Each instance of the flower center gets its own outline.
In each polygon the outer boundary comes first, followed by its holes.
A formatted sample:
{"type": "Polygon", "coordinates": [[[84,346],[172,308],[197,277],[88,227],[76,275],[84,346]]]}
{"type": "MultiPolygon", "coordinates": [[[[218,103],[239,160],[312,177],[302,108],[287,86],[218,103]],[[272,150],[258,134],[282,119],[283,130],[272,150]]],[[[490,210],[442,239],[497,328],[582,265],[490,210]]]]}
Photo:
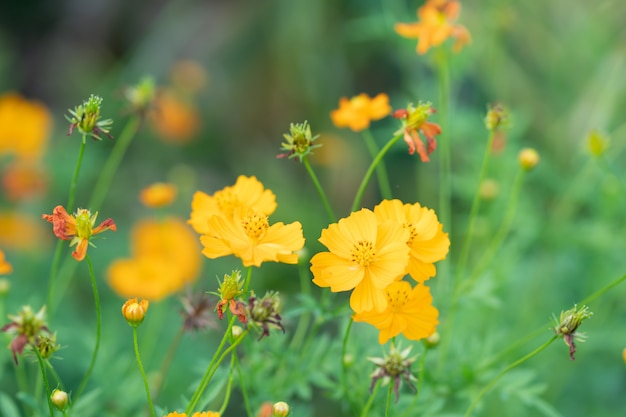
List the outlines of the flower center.
{"type": "Polygon", "coordinates": [[[408,238],[407,243],[410,247],[411,246],[413,241],[418,235],[418,234],[415,227],[412,223],[405,222],[402,226],[404,229],[409,231],[409,240],[408,238]]]}
{"type": "Polygon", "coordinates": [[[351,253],[351,261],[364,267],[368,267],[372,261],[376,254],[372,242],[366,241],[358,241],[354,246],[351,253]]]}
{"type": "Polygon", "coordinates": [[[395,286],[395,288],[390,288],[386,293],[387,297],[388,305],[393,311],[400,311],[409,300],[409,294],[406,290],[405,286],[395,286]]]}
{"type": "Polygon", "coordinates": [[[266,216],[254,212],[250,212],[247,216],[242,219],[242,225],[248,237],[255,240],[262,238],[269,227],[269,223],[266,216]]]}
{"type": "Polygon", "coordinates": [[[215,192],[214,197],[218,207],[221,212],[225,215],[231,217],[236,207],[242,206],[235,193],[233,193],[229,188],[215,192]]]}

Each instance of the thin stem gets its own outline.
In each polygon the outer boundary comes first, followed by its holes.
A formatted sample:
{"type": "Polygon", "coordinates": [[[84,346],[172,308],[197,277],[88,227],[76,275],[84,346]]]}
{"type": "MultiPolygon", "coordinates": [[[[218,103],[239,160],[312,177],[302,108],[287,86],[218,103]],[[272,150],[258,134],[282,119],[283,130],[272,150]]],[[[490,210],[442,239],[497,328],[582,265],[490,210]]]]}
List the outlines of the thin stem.
{"type": "Polygon", "coordinates": [[[115,175],[132,140],[139,129],[141,122],[141,116],[133,116],[127,123],[115,144],[99,176],[88,204],[91,210],[96,211],[101,207],[113,181],[115,175]]]}
{"type": "Polygon", "coordinates": [[[593,293],[584,299],[578,304],[582,305],[586,305],[590,303],[598,298],[603,295],[614,287],[626,280],[626,274],[608,284],[604,287],[593,293]]]}
{"type": "MultiPolygon", "coordinates": [[[[300,317],[290,344],[289,346],[290,350],[295,352],[300,351],[300,347],[301,347],[307,332],[311,319],[311,311],[307,310],[300,317]]],[[[298,262],[298,269],[300,281],[301,294],[306,297],[311,296],[311,282],[309,278],[307,266],[304,262],[298,262]]]]}
{"type": "Polygon", "coordinates": [[[251,265],[248,269],[244,285],[243,290],[244,294],[247,292],[251,281],[252,270],[252,266],[251,265]]]}
{"type": "MultiPolygon", "coordinates": [[[[25,365],[24,361],[22,361],[21,365],[11,360],[14,365],[15,370],[15,374],[17,382],[18,392],[26,393],[29,386],[28,382],[28,378],[26,374],[25,365]]],[[[28,411],[26,403],[21,402],[22,410],[25,417],[28,411]]]]}
{"type": "Polygon", "coordinates": [[[390,140],[378,153],[371,163],[368,169],[365,174],[357,192],[354,199],[351,210],[352,212],[356,211],[360,207],[365,190],[374,172],[379,165],[382,161],[385,155],[392,146],[399,140],[403,137],[403,134],[398,134],[390,139],[390,140]]]}
{"type": "Polygon", "coordinates": [[[348,394],[350,391],[347,385],[347,376],[346,357],[345,359],[347,349],[347,345],[350,331],[353,323],[353,319],[351,317],[346,328],[342,344],[341,358],[342,380],[342,386],[344,394],[348,398],[350,398],[348,394]]]}
{"type": "Polygon", "coordinates": [[[141,359],[138,345],[137,330],[137,326],[133,326],[133,339],[135,355],[137,362],[139,368],[141,373],[145,389],[148,403],[150,411],[152,417],[156,417],[151,397],[149,384],[146,375],[141,359]]]}
{"type": "Polygon", "coordinates": [[[304,165],[316,188],[324,206],[329,218],[330,222],[332,223],[336,222],[336,217],[334,213],[327,197],[322,186],[321,185],[310,163],[306,157],[303,160],[304,165]]]}
{"type": "Polygon", "coordinates": [[[239,379],[239,382],[246,412],[248,417],[253,417],[253,413],[252,413],[248,396],[247,390],[245,386],[245,380],[239,363],[239,359],[235,351],[233,355],[235,358],[235,363],[239,379]]]}
{"type": "Polygon", "coordinates": [[[380,387],[381,379],[377,379],[375,385],[372,390],[370,395],[361,413],[360,417],[366,417],[373,403],[379,388],[380,387]]]}
{"type": "Polygon", "coordinates": [[[557,339],[558,335],[553,335],[550,339],[533,351],[512,363],[504,369],[497,375],[481,390],[477,396],[470,405],[466,412],[464,416],[469,417],[471,413],[481,399],[499,380],[502,377],[509,371],[536,355],[549,346],[553,342],[557,339]]]}
{"type": "Polygon", "coordinates": [[[172,362],[184,335],[184,329],[182,326],[177,333],[172,341],[164,359],[159,370],[157,382],[156,386],[154,388],[154,396],[155,402],[158,397],[164,381],[172,362]]]}
{"type": "MultiPolygon", "coordinates": [[[[379,186],[383,199],[392,199],[392,193],[387,171],[386,166],[384,160],[381,161],[376,171],[379,186]]],[[[371,156],[373,158],[378,154],[379,150],[375,140],[370,130],[365,128],[362,133],[371,156]]]]}
{"type": "Polygon", "coordinates": [[[96,341],[90,364],[86,373],[74,397],[73,404],[76,404],[78,399],[86,387],[88,381],[94,368],[99,348],[101,336],[101,307],[97,285],[92,264],[88,253],[85,258],[87,262],[92,286],[94,299],[96,310],[96,316],[97,320],[96,327],[96,341]]]}
{"type": "Polygon", "coordinates": [[[390,381],[388,390],[385,411],[385,417],[387,417],[390,415],[391,403],[391,399],[393,395],[393,389],[394,383],[390,381]]]}
{"type": "Polygon", "coordinates": [[[53,405],[51,399],[51,393],[48,381],[45,363],[41,355],[36,346],[32,346],[38,360],[43,381],[45,389],[45,393],[47,400],[48,405],[50,414],[50,417],[54,417],[54,412],[53,405]]]}
{"type": "Polygon", "coordinates": [[[234,370],[236,359],[236,354],[231,355],[231,359],[227,384],[223,402],[218,412],[219,415],[223,415],[228,405],[230,398],[234,376],[234,370]]]}
{"type": "Polygon", "coordinates": [[[69,196],[67,205],[66,210],[71,213],[73,209],[77,184],[86,145],[86,141],[87,135],[83,134],[77,162],[76,165],[72,180],[71,180],[69,196]]]}
{"type": "MultiPolygon", "coordinates": [[[[452,232],[451,217],[451,149],[449,137],[449,126],[448,122],[449,112],[450,84],[450,77],[449,64],[446,50],[440,47],[437,50],[436,60],[439,85],[439,105],[437,106],[439,123],[442,129],[439,139],[438,149],[440,166],[440,174],[439,213],[442,224],[446,224],[448,233],[452,232]]],[[[441,264],[444,270],[444,275],[447,275],[448,261],[441,264]]]]}

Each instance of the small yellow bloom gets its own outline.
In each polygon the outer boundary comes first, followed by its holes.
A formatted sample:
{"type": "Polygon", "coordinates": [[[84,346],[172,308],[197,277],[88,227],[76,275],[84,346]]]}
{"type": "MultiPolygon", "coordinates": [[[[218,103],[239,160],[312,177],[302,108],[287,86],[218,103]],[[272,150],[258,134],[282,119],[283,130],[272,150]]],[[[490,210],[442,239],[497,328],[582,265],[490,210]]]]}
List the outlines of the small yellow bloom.
{"type": "Polygon", "coordinates": [[[157,208],[170,205],[175,200],[177,193],[177,188],[173,184],[167,183],[155,183],[143,189],[140,194],[140,201],[146,206],[152,208],[157,208]]]}
{"type": "Polygon", "coordinates": [[[350,299],[350,306],[357,313],[372,310],[383,311],[387,306],[385,288],[403,275],[409,260],[409,248],[407,244],[410,232],[394,221],[379,222],[375,214],[370,209],[362,209],[323,230],[319,241],[330,250],[316,254],[311,260],[311,270],[314,277],[312,282],[321,287],[330,287],[333,292],[353,290],[350,299]]]}
{"type": "Polygon", "coordinates": [[[298,256],[295,252],[301,249],[304,245],[304,238],[300,221],[285,225],[281,222],[270,225],[267,216],[250,209],[239,209],[234,212],[232,220],[225,217],[214,215],[208,221],[209,233],[201,236],[201,242],[204,247],[203,254],[211,259],[227,256],[232,254],[241,259],[244,266],[260,266],[262,262],[269,261],[296,264],[298,256]]]}
{"type": "Polygon", "coordinates": [[[221,190],[217,191],[211,196],[203,192],[199,191],[194,194],[192,202],[192,210],[190,218],[188,222],[198,234],[205,234],[210,232],[208,225],[209,218],[215,215],[224,216],[232,220],[233,216],[233,212],[238,208],[251,209],[260,214],[268,216],[272,214],[276,208],[275,194],[270,190],[264,188],[263,184],[254,177],[247,177],[242,175],[238,177],[236,183],[221,190]]]}
{"type": "Polygon", "coordinates": [[[77,245],[76,250],[71,254],[77,261],[81,261],[85,258],[89,242],[92,236],[108,230],[116,231],[116,226],[112,219],[108,218],[99,225],[94,227],[98,212],[92,215],[90,211],[86,209],[78,209],[73,216],[69,215],[63,206],[59,205],[54,208],[52,215],[42,214],[43,219],[53,224],[53,231],[56,237],[63,240],[71,240],[70,246],[77,245]]]}
{"type": "Polygon", "coordinates": [[[3,275],[8,274],[12,272],[12,265],[5,261],[5,256],[4,252],[0,249],[0,275],[3,275]]]}
{"type": "Polygon", "coordinates": [[[461,25],[454,24],[460,12],[461,6],[458,1],[448,0],[429,0],[417,10],[419,21],[411,24],[399,23],[395,25],[395,31],[400,35],[407,38],[418,38],[417,54],[425,54],[432,47],[439,46],[449,38],[454,38],[455,42],[453,46],[453,51],[456,52],[460,51],[462,47],[470,42],[471,38],[467,29],[461,25]]]}
{"type": "Polygon", "coordinates": [[[149,305],[149,301],[144,299],[139,302],[137,298],[133,298],[126,301],[122,307],[121,311],[123,315],[126,320],[132,327],[136,327],[140,325],[143,321],[147,312],[149,305]]]}
{"type": "Polygon", "coordinates": [[[435,262],[445,259],[450,245],[448,234],[443,232],[443,225],[440,224],[434,211],[422,206],[418,203],[412,204],[405,204],[397,200],[385,200],[375,207],[374,211],[380,223],[387,221],[394,221],[410,232],[407,243],[410,249],[409,260],[406,271],[414,279],[419,282],[427,280],[436,274],[435,262]]]}
{"type": "Polygon", "coordinates": [[[371,121],[377,120],[381,119],[390,114],[391,110],[388,96],[382,92],[372,99],[367,94],[363,93],[350,99],[342,97],[339,102],[339,108],[331,112],[331,118],[336,127],[342,128],[347,127],[354,131],[360,131],[368,128],[371,121]]]}
{"type": "Polygon", "coordinates": [[[23,212],[12,211],[0,212],[0,246],[15,250],[26,251],[32,253],[41,253],[50,242],[47,228],[40,220],[23,212]]]}
{"type": "Polygon", "coordinates": [[[379,329],[379,343],[384,344],[390,339],[402,333],[408,340],[419,340],[434,334],[438,321],[438,310],[432,306],[432,298],[429,288],[420,283],[413,289],[407,281],[398,281],[389,285],[385,290],[387,301],[387,308],[383,311],[368,311],[355,314],[353,318],[358,322],[366,322],[379,329]]]}
{"type": "Polygon", "coordinates": [[[525,148],[520,151],[519,156],[519,161],[520,165],[525,171],[529,171],[535,167],[540,161],[540,157],[538,153],[535,149],[529,148],[525,148]]]}

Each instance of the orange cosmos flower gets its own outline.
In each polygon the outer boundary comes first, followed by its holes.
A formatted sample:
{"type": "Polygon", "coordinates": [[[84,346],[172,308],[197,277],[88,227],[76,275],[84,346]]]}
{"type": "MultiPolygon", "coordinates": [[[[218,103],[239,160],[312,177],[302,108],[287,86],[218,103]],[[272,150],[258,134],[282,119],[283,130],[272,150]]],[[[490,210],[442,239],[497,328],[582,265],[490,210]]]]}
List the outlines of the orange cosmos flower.
{"type": "Polygon", "coordinates": [[[2,175],[2,186],[8,199],[12,201],[16,201],[31,197],[37,196],[43,194],[47,187],[47,176],[43,170],[34,164],[28,163],[18,162],[10,165],[5,169],[2,175]]]}
{"type": "Polygon", "coordinates": [[[156,208],[168,206],[176,199],[177,189],[173,184],[165,183],[155,183],[142,190],[139,197],[141,202],[146,206],[152,208],[156,208]]]}
{"type": "Polygon", "coordinates": [[[347,127],[354,131],[360,131],[368,128],[371,121],[381,119],[388,115],[391,111],[387,94],[381,93],[372,99],[367,95],[363,93],[350,99],[342,97],[339,102],[339,109],[331,111],[331,118],[336,127],[342,128],[347,127]]]}
{"type": "Polygon", "coordinates": [[[44,153],[47,141],[52,125],[52,118],[47,108],[39,102],[27,100],[15,93],[6,93],[0,97],[0,155],[7,154],[14,154],[19,160],[38,161],[44,153]]]}
{"type": "Polygon", "coordinates": [[[172,90],[162,90],[157,93],[154,102],[154,109],[150,114],[150,118],[153,127],[159,137],[165,142],[177,144],[185,144],[193,140],[200,129],[201,123],[201,118],[197,108],[194,104],[172,90]]]}
{"type": "Polygon", "coordinates": [[[96,227],[94,227],[98,212],[92,215],[88,209],[78,209],[73,216],[69,215],[63,206],[59,205],[54,208],[52,215],[42,214],[43,219],[53,224],[53,231],[56,237],[63,240],[71,240],[70,246],[77,245],[76,250],[71,254],[77,261],[81,261],[85,258],[90,238],[94,235],[102,232],[108,230],[116,231],[116,226],[112,219],[108,218],[96,227]]]}
{"type": "Polygon", "coordinates": [[[247,177],[242,175],[238,177],[236,183],[232,186],[226,187],[210,196],[203,192],[199,191],[194,194],[192,202],[192,210],[190,218],[188,222],[198,234],[204,234],[209,233],[208,220],[212,215],[220,215],[232,219],[234,210],[240,208],[251,209],[260,214],[268,216],[272,214],[276,208],[275,195],[271,190],[266,190],[261,182],[259,182],[255,176],[247,177]]]}
{"type": "Polygon", "coordinates": [[[428,0],[423,6],[418,9],[417,13],[419,21],[411,24],[399,23],[395,25],[395,31],[400,35],[407,38],[417,38],[419,41],[416,49],[418,54],[425,54],[432,47],[440,45],[449,38],[454,38],[455,40],[453,47],[453,52],[459,52],[464,45],[468,44],[472,40],[469,32],[464,26],[460,25],[454,24],[460,12],[461,6],[458,1],[442,0],[428,0]]]}
{"type": "Polygon", "coordinates": [[[5,261],[5,256],[4,252],[0,249],[0,274],[3,275],[8,274],[12,272],[12,265],[5,261]]]}
{"type": "Polygon", "coordinates": [[[195,281],[199,275],[201,267],[201,259],[197,237],[181,219],[170,217],[160,221],[144,220],[135,225],[131,233],[131,242],[132,258],[118,260],[112,263],[107,272],[109,285],[119,295],[123,297],[141,297],[152,301],[156,301],[175,293],[186,285],[195,281]]]}
{"type": "Polygon", "coordinates": [[[419,283],[427,280],[436,274],[436,269],[433,263],[445,259],[449,249],[450,241],[447,233],[442,232],[443,226],[439,222],[434,211],[422,206],[418,203],[412,204],[405,204],[397,200],[384,200],[373,209],[379,222],[390,220],[396,222],[410,232],[407,244],[410,250],[406,272],[419,283]]]}
{"type": "Polygon", "coordinates": [[[47,231],[38,218],[16,211],[0,212],[0,246],[17,250],[35,253],[42,251],[49,242],[47,231]]]}
{"type": "Polygon", "coordinates": [[[402,121],[402,126],[395,134],[399,134],[403,133],[404,140],[409,147],[409,154],[411,155],[417,150],[422,162],[429,162],[429,156],[436,148],[437,144],[435,136],[441,133],[441,129],[439,125],[428,121],[428,117],[436,111],[429,102],[424,104],[420,101],[417,107],[410,103],[406,109],[402,109],[396,110],[393,114],[394,117],[402,121]],[[418,132],[420,132],[426,137],[427,143],[426,149],[418,132]]]}
{"type": "Polygon", "coordinates": [[[414,289],[407,281],[397,281],[389,285],[385,290],[387,305],[385,311],[370,311],[354,314],[354,321],[368,323],[379,329],[379,344],[384,344],[391,338],[402,333],[408,340],[419,340],[434,334],[438,321],[438,310],[432,306],[432,298],[429,288],[419,283],[414,289]]]}
{"type": "Polygon", "coordinates": [[[300,221],[285,225],[281,221],[270,226],[267,216],[250,209],[241,208],[234,211],[232,220],[222,216],[213,216],[208,220],[209,234],[201,235],[201,242],[204,247],[203,254],[211,259],[233,254],[242,260],[244,266],[259,266],[265,261],[281,262],[291,264],[297,263],[298,255],[294,253],[302,248],[305,242],[300,221]]]}
{"type": "Polygon", "coordinates": [[[354,290],[350,298],[350,306],[357,313],[372,310],[382,311],[388,306],[384,291],[387,286],[403,275],[409,259],[409,248],[406,243],[409,237],[409,232],[393,221],[379,222],[372,210],[362,209],[323,230],[319,241],[330,250],[316,254],[311,260],[311,270],[314,276],[313,282],[320,287],[330,287],[333,292],[354,290]]]}

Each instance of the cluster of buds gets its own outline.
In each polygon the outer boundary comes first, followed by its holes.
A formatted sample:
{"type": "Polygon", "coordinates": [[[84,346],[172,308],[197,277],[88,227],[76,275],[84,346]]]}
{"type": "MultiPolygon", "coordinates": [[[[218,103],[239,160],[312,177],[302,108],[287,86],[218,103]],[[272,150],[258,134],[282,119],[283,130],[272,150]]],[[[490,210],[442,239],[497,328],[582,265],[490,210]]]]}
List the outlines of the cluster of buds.
{"type": "Polygon", "coordinates": [[[290,159],[296,157],[302,162],[303,158],[311,154],[313,149],[320,147],[322,145],[314,145],[313,143],[320,135],[313,136],[309,125],[307,121],[300,124],[290,124],[290,133],[283,135],[287,142],[281,144],[281,150],[287,151],[286,153],[280,154],[276,157],[281,158],[286,157],[290,159]]]}
{"type": "Polygon", "coordinates": [[[372,379],[371,390],[373,389],[379,379],[382,379],[383,386],[393,382],[393,389],[397,402],[399,395],[399,389],[402,379],[416,392],[415,386],[411,383],[418,380],[412,374],[410,369],[411,365],[417,358],[417,356],[409,357],[412,345],[402,351],[392,343],[388,354],[382,358],[368,358],[368,360],[374,363],[376,367],[375,371],[371,374],[372,379]]]}
{"type": "Polygon", "coordinates": [[[54,352],[58,350],[60,346],[56,344],[56,335],[52,334],[45,323],[45,305],[35,314],[30,306],[23,306],[20,312],[16,315],[8,315],[11,322],[0,329],[0,331],[15,335],[9,346],[12,352],[15,363],[18,363],[17,355],[23,353],[26,346],[30,346],[38,351],[41,356],[45,359],[50,358],[54,352]]]}
{"type": "Polygon", "coordinates": [[[70,123],[68,135],[71,135],[75,129],[85,136],[90,136],[96,140],[102,140],[101,134],[103,134],[112,139],[112,137],[109,132],[111,124],[114,122],[110,119],[100,120],[100,110],[103,99],[100,96],[91,95],[89,99],[73,109],[69,109],[70,116],[65,117],[70,123]]]}
{"type": "Polygon", "coordinates": [[[584,333],[576,332],[581,323],[593,315],[587,306],[583,306],[579,307],[575,305],[572,309],[562,311],[558,319],[554,316],[553,319],[555,325],[553,329],[556,335],[563,338],[564,342],[568,345],[570,358],[571,360],[575,359],[574,355],[576,351],[575,339],[581,342],[585,340],[585,336],[584,333]]]}
{"type": "Polygon", "coordinates": [[[237,297],[241,296],[244,292],[242,279],[240,271],[236,270],[229,275],[225,273],[223,282],[219,282],[218,291],[217,295],[221,298],[216,307],[220,320],[223,319],[224,311],[224,306],[228,305],[231,312],[236,315],[242,323],[246,323],[247,319],[246,320],[245,308],[242,302],[237,300],[237,297]]]}

